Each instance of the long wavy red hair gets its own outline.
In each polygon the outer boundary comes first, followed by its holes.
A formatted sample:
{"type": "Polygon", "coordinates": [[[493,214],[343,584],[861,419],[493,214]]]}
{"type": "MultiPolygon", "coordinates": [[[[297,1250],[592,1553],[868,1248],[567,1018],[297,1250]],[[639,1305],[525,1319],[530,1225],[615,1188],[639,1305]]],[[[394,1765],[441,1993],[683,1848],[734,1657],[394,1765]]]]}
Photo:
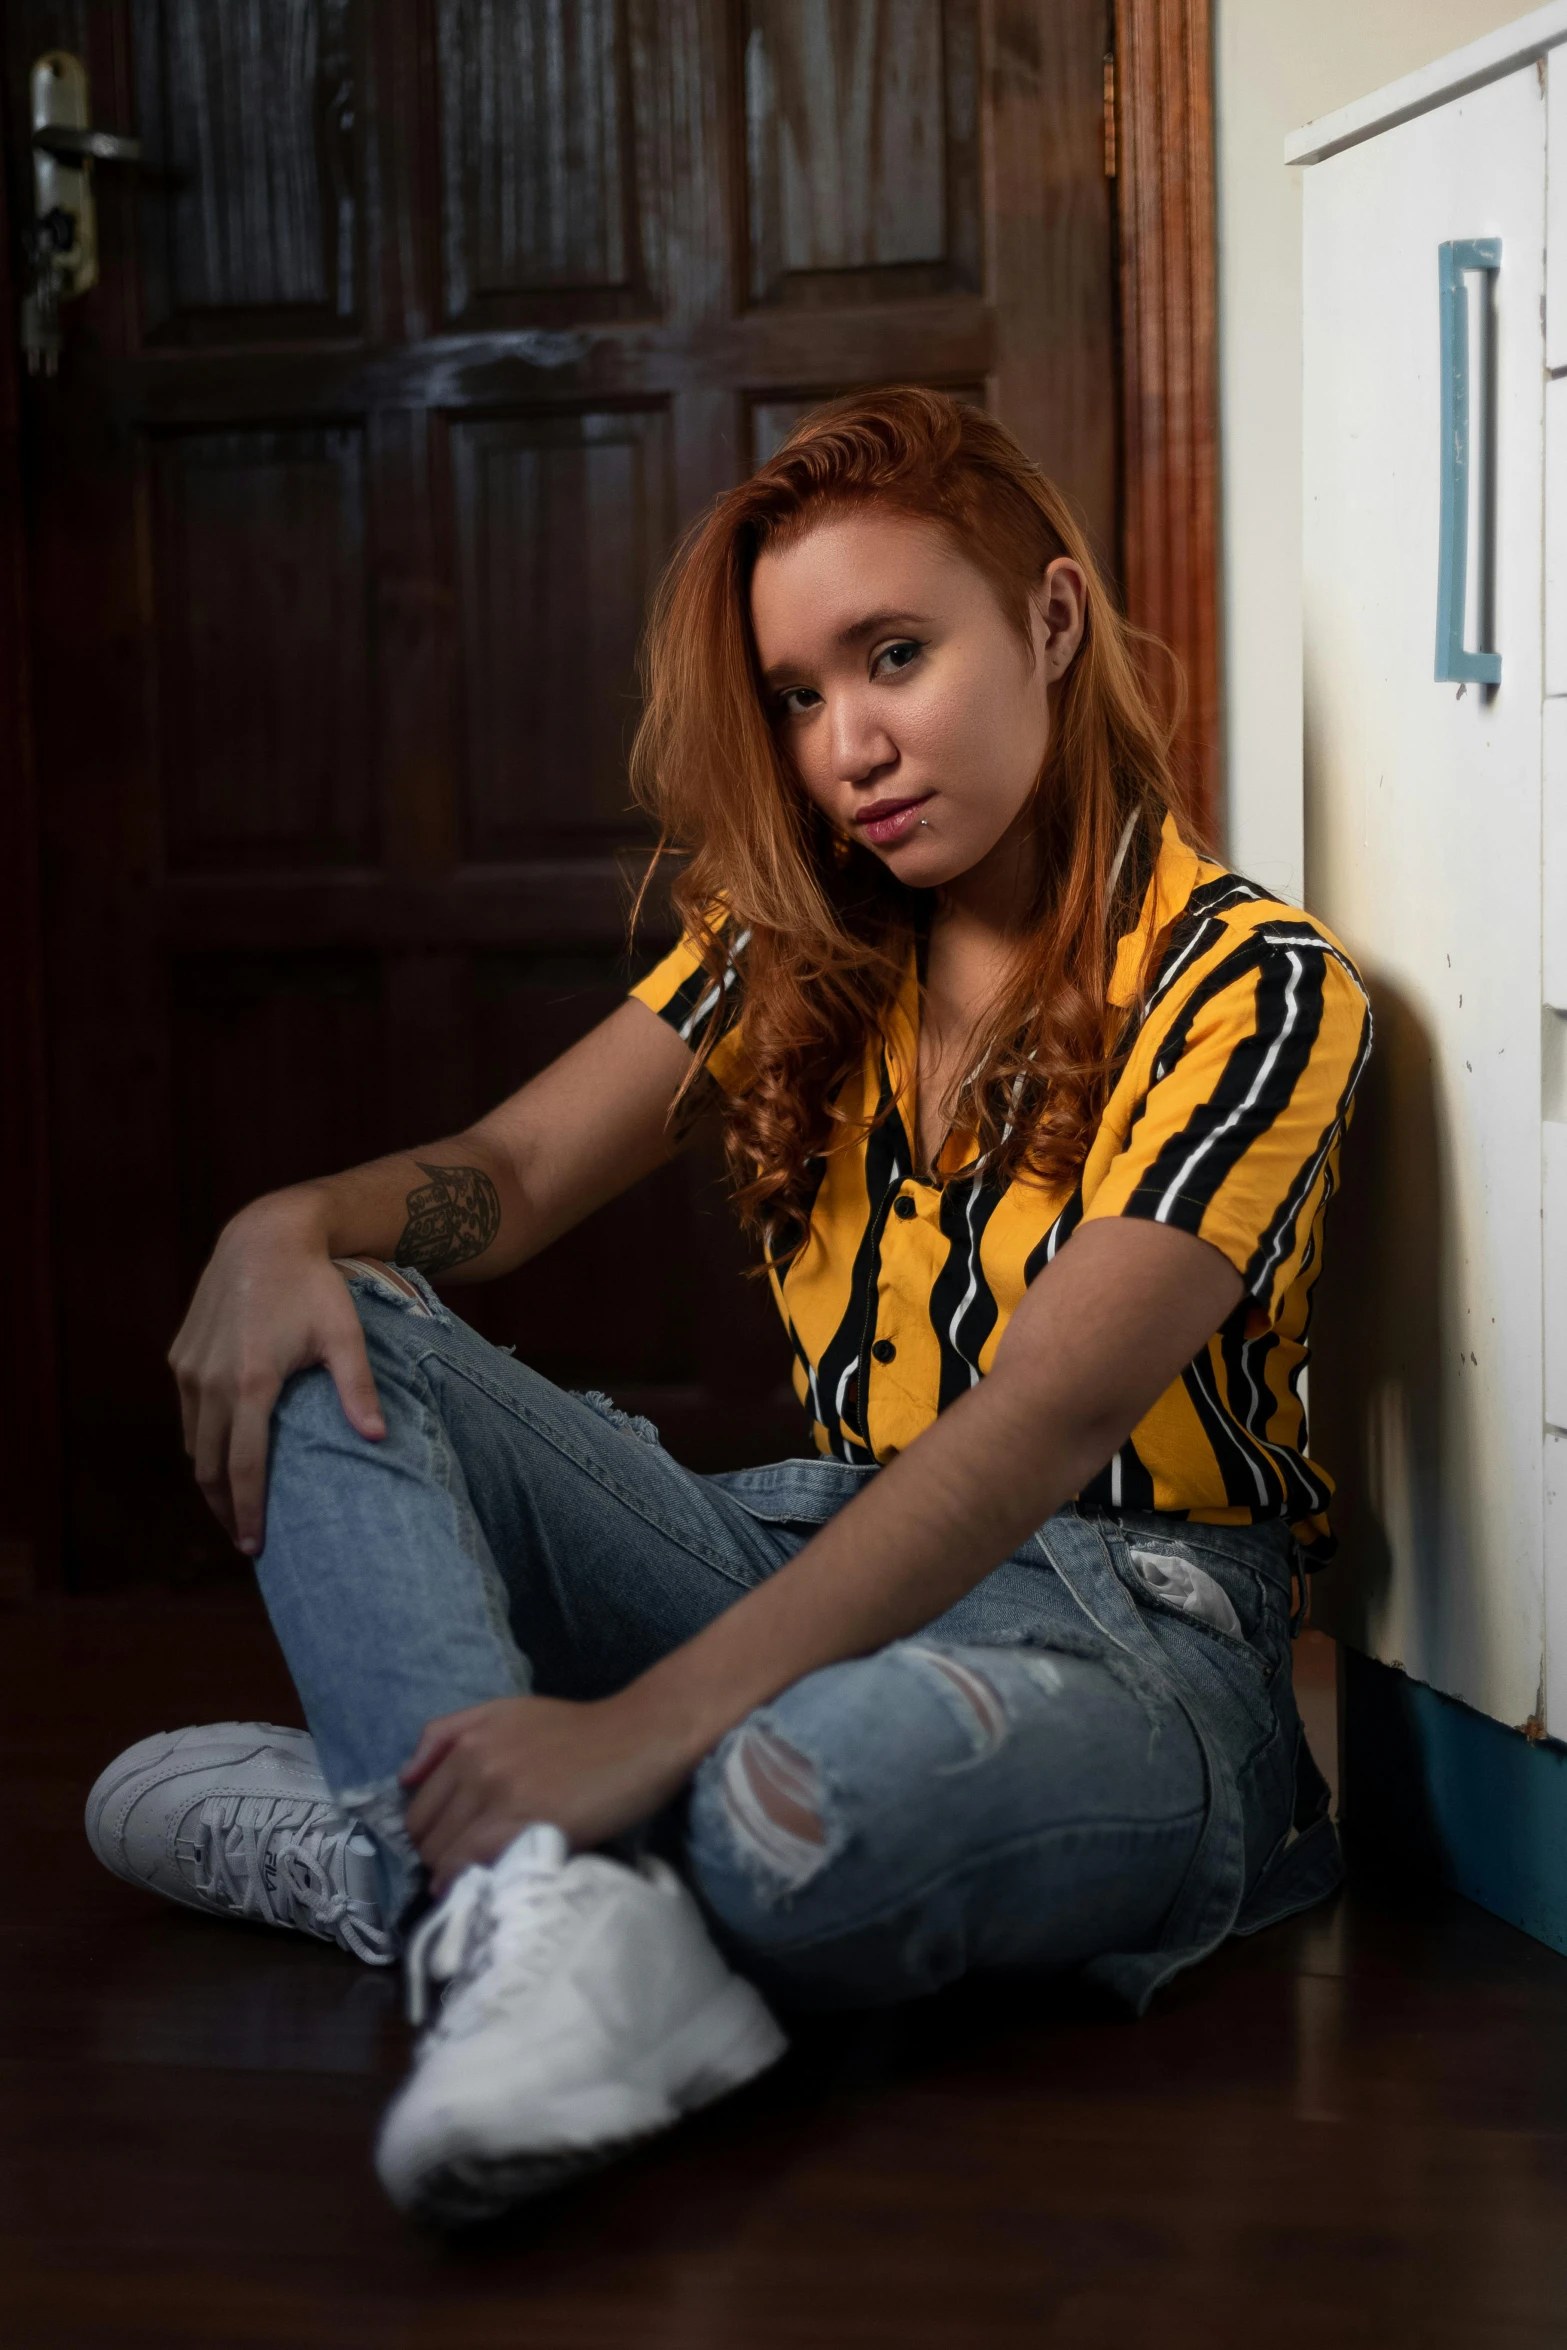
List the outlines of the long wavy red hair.
{"type": "MultiPolygon", "coordinates": [[[[862,844],[846,843],[808,799],[779,747],[762,694],[750,619],[750,576],[761,549],[836,509],[871,501],[939,525],[986,578],[1026,643],[1030,602],[1051,560],[1070,556],[1088,582],[1082,646],[1052,695],[1050,743],[1033,798],[1039,874],[1027,946],[985,1024],[953,1110],[997,1175],[1055,1185],[1075,1179],[1101,1117],[1116,1068],[1117,1027],[1106,1000],[1116,941],[1136,923],[1167,811],[1195,838],[1195,813],[1171,760],[1172,719],[1157,708],[1090,547],[1064,497],[993,418],[940,392],[908,386],[849,398],[815,411],[747,482],[720,498],[687,538],[656,595],[644,649],[645,710],[631,756],[634,790],[661,823],[660,852],[685,856],[671,897],[715,980],[728,970],[731,941],[744,933],[744,1038],[751,1081],[724,1104],[726,1145],[739,1213],[777,1260],[798,1243],[822,1154],[855,1142],[875,1107],[852,1081],[900,983],[922,914],[921,899],[862,844]]],[[[717,1032],[716,1008],[686,1091],[717,1032]]]]}

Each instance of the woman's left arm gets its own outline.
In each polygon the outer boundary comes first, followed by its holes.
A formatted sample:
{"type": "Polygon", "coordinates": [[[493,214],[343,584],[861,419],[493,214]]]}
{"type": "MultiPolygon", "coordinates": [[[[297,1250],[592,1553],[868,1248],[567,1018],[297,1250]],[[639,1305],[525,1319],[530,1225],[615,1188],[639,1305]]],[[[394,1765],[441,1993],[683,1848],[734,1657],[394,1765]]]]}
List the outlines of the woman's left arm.
{"type": "Polygon", "coordinates": [[[594,1845],[646,1818],[677,1790],[699,1760],[752,1710],[812,1671],[910,1635],[946,1611],[1095,1475],[1241,1300],[1242,1279],[1221,1250],[1190,1233],[1132,1216],[1088,1221],[1032,1284],[1005,1328],[990,1374],[953,1405],[775,1575],[612,1698],[582,1704],[536,1697],[497,1700],[430,1723],[403,1777],[412,1794],[407,1826],[440,1891],[469,1862],[492,1859],[530,1821],[552,1820],[579,1846],[594,1845]]]}

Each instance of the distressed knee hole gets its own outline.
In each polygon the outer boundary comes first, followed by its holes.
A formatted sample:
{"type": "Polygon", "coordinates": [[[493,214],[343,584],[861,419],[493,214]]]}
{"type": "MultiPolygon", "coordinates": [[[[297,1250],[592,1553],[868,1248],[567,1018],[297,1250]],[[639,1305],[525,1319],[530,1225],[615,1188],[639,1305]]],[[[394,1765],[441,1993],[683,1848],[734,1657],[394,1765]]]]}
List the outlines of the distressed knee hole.
{"type": "Polygon", "coordinates": [[[725,1751],[720,1768],[720,1795],[726,1817],[741,1853],[790,1891],[805,1883],[827,1862],[830,1843],[819,1774],[810,1759],[777,1733],[757,1722],[743,1725],[725,1751]]]}
{"type": "Polygon", "coordinates": [[[1007,1739],[1011,1727],[1005,1705],[998,1690],[987,1676],[951,1652],[912,1645],[906,1653],[934,1676],[949,1698],[969,1740],[975,1759],[981,1759],[995,1752],[1007,1739]]]}
{"type": "Polygon", "coordinates": [[[661,1438],[657,1426],[645,1416],[626,1412],[606,1394],[597,1390],[572,1391],[586,1405],[610,1425],[657,1449],[661,1449],[661,1438]]]}
{"type": "Polygon", "coordinates": [[[369,1284],[390,1301],[423,1318],[435,1318],[431,1307],[414,1283],[395,1267],[381,1259],[365,1257],[344,1257],[333,1260],[339,1270],[351,1281],[356,1279],[369,1284]]]}

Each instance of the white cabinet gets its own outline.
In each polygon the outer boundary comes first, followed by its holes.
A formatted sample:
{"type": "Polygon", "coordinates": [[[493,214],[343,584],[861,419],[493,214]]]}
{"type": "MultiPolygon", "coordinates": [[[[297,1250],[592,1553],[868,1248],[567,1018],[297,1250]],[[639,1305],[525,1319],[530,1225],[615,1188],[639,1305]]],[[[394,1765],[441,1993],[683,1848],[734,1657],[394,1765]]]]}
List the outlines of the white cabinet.
{"type": "Polygon", "coordinates": [[[1545,1005],[1558,1014],[1567,1014],[1567,697],[1549,697],[1543,711],[1543,771],[1542,834],[1543,996],[1545,1005]]]}
{"type": "MultiPolygon", "coordinates": [[[[1567,787],[1557,732],[1548,828],[1543,697],[1567,691],[1567,378],[1547,393],[1547,116],[1567,136],[1567,48],[1555,105],[1546,98],[1567,28],[1564,5],[1451,61],[1291,142],[1304,173],[1306,858],[1308,902],[1345,940],[1371,982],[1377,1046],[1329,1229],[1329,1265],[1312,1387],[1315,1448],[1340,1478],[1344,1568],[1319,1581],[1322,1619],[1367,1652],[1515,1726],[1547,1710],[1552,1731],[1567,1735],[1567,1651],[1559,1675],[1547,1673],[1547,1534],[1546,1345],[1567,1382],[1567,1333],[1556,1326],[1567,1265],[1544,1266],[1546,1003],[1567,997],[1567,939],[1544,940],[1563,913],[1542,904],[1542,851],[1559,890],[1567,855],[1557,798],[1567,787]],[[1438,623],[1444,488],[1465,414],[1444,415],[1440,255],[1455,248],[1469,346],[1467,523],[1462,642],[1500,656],[1499,683],[1442,673],[1438,623]]],[[[1567,362],[1567,319],[1556,305],[1552,353],[1567,362]]],[[[1566,241],[1549,263],[1553,292],[1567,277],[1566,241]]]]}

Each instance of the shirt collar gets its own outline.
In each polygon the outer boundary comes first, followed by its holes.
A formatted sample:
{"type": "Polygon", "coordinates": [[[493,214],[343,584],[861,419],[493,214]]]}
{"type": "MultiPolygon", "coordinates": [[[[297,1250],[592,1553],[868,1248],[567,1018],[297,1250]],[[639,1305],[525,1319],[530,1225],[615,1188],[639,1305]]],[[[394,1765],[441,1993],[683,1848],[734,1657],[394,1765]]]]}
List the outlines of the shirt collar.
{"type": "MultiPolygon", "coordinates": [[[[1134,1003],[1151,941],[1178,919],[1203,877],[1202,860],[1183,839],[1172,815],[1164,816],[1160,849],[1136,925],[1118,941],[1106,1000],[1119,1010],[1134,1003]]],[[[879,1046],[886,1075],[897,1102],[911,1154],[913,1155],[919,1027],[919,977],[916,952],[911,947],[897,996],[885,1019],[879,1046]]],[[[976,1147],[973,1137],[954,1131],[947,1136],[940,1160],[941,1173],[949,1176],[970,1162],[976,1147]]]]}
{"type": "Polygon", "coordinates": [[[1135,1002],[1151,941],[1179,917],[1202,878],[1202,862],[1180,835],[1173,816],[1166,814],[1163,824],[1160,850],[1136,926],[1119,939],[1107,992],[1108,1003],[1123,1010],[1135,1002]]]}

